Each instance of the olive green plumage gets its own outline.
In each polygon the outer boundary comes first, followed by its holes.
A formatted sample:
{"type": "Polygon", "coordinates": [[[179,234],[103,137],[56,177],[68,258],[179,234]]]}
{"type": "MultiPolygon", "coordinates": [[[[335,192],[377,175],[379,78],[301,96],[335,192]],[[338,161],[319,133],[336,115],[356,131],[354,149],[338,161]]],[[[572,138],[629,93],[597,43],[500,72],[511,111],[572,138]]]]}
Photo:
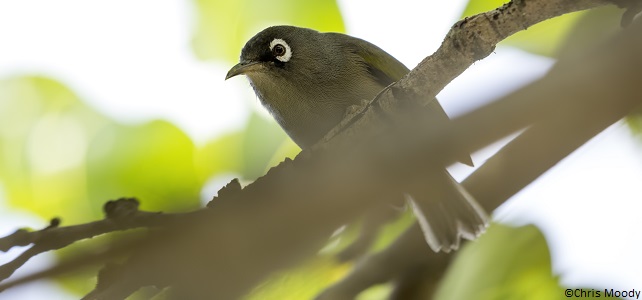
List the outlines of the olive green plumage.
{"type": "MultiPolygon", "coordinates": [[[[228,72],[226,79],[241,74],[246,75],[259,99],[293,140],[302,148],[309,148],[343,119],[349,107],[360,104],[364,100],[371,100],[385,87],[403,77],[409,70],[400,62],[378,47],[364,40],[338,33],[322,33],[309,29],[290,26],[274,26],[263,30],[247,42],[242,51],[239,63],[228,72]]],[[[413,196],[411,201],[430,246],[436,251],[456,249],[459,244],[459,237],[473,238],[485,228],[486,220],[484,213],[469,195],[444,170],[436,181],[441,182],[439,191],[408,191],[413,196]]],[[[426,117],[445,121],[449,118],[435,99],[426,108],[426,117]]],[[[465,163],[472,164],[467,153],[460,160],[465,163]]]]}
{"type": "Polygon", "coordinates": [[[250,40],[242,50],[241,62],[261,62],[259,70],[245,73],[262,103],[273,114],[277,121],[297,144],[303,148],[309,147],[319,139],[341,120],[349,106],[359,104],[362,99],[372,99],[383,87],[407,74],[408,69],[382,50],[367,42],[338,33],[320,33],[309,29],[281,26],[267,28],[250,40]],[[282,62],[275,58],[269,45],[276,37],[288,43],[292,55],[288,62],[282,62]],[[393,61],[392,68],[379,68],[375,65],[365,64],[365,57],[371,57],[380,65],[387,61],[393,61]],[[387,59],[376,59],[384,54],[387,59]],[[301,95],[315,95],[310,97],[301,95]]]}

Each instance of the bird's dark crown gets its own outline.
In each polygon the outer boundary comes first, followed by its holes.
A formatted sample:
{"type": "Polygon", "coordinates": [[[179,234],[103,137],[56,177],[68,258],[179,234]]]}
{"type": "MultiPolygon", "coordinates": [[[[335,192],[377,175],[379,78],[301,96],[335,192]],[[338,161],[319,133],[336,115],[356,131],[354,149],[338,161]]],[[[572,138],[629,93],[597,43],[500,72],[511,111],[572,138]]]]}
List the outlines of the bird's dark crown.
{"type": "Polygon", "coordinates": [[[240,57],[241,61],[261,61],[265,62],[272,61],[277,61],[269,46],[274,39],[282,39],[292,47],[295,52],[296,45],[308,39],[306,37],[319,32],[309,29],[285,25],[281,25],[267,28],[257,34],[248,41],[242,49],[240,57]]]}

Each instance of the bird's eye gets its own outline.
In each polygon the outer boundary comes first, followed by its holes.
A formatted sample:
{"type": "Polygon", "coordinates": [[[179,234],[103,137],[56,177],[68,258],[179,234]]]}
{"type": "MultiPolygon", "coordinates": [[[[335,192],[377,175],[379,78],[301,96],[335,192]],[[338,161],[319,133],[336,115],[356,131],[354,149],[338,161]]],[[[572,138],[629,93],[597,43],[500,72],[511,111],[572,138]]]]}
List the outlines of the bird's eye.
{"type": "Polygon", "coordinates": [[[277,44],[272,50],[275,56],[281,56],[285,54],[286,50],[284,46],[280,44],[277,44]]]}
{"type": "Polygon", "coordinates": [[[277,39],[272,40],[270,44],[270,49],[275,57],[275,58],[281,62],[288,62],[290,59],[292,55],[292,51],[289,45],[282,39],[277,38],[277,39]]]}

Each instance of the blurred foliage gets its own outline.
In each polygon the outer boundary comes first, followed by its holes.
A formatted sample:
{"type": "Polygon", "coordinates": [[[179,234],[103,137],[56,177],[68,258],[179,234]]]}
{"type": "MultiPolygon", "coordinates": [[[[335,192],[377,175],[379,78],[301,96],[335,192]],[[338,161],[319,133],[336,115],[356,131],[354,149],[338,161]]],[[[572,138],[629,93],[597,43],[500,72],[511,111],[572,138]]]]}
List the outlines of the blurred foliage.
{"type": "MultiPolygon", "coordinates": [[[[415,217],[413,212],[411,209],[405,208],[401,215],[395,220],[385,225],[380,229],[380,233],[378,237],[374,242],[371,248],[372,252],[377,252],[381,251],[385,249],[396,240],[397,237],[399,236],[415,223],[415,217]]],[[[396,209],[395,207],[390,209],[396,209]]]]}
{"type": "Polygon", "coordinates": [[[545,299],[565,299],[565,288],[560,286],[558,278],[553,275],[549,250],[545,239],[541,232],[533,225],[514,227],[494,223],[477,241],[468,243],[457,253],[457,257],[451,265],[436,293],[435,299],[446,299],[450,300],[465,299],[477,299],[481,300],[504,299],[534,300],[545,299]]]}
{"type": "Polygon", "coordinates": [[[553,277],[549,252],[545,239],[539,230],[532,225],[516,228],[498,224],[494,224],[475,242],[469,243],[461,250],[444,277],[443,283],[438,290],[436,299],[447,299],[451,300],[466,299],[556,299],[563,297],[563,289],[557,284],[557,278],[553,277]]]}
{"type": "Polygon", "coordinates": [[[266,281],[244,298],[247,300],[289,300],[312,299],[325,288],[332,283],[343,277],[351,268],[351,264],[339,264],[332,256],[318,256],[318,257],[298,268],[273,275],[270,279],[266,281]]]}
{"type": "Polygon", "coordinates": [[[65,221],[79,222],[93,219],[97,216],[89,212],[87,185],[87,172],[85,160],[89,141],[99,130],[109,122],[106,117],[89,108],[69,89],[52,79],[37,77],[24,76],[0,81],[0,179],[3,184],[8,202],[13,206],[29,210],[45,218],[49,218],[58,215],[65,216],[65,221]]]}
{"type": "MultiPolygon", "coordinates": [[[[244,131],[243,144],[243,149],[241,149],[241,156],[244,163],[240,173],[244,178],[253,180],[264,174],[269,167],[268,164],[271,160],[276,152],[288,137],[282,129],[272,120],[268,120],[254,113],[250,118],[244,131]]],[[[284,159],[279,157],[277,163],[284,159]]]]}
{"type": "Polygon", "coordinates": [[[632,113],[627,116],[625,120],[627,125],[631,130],[637,137],[638,139],[642,139],[642,107],[639,107],[632,113]]]}
{"type": "Polygon", "coordinates": [[[196,147],[190,138],[173,124],[160,120],[139,124],[121,124],[97,112],[83,102],[71,91],[60,83],[50,78],[25,76],[0,81],[0,177],[11,205],[31,211],[47,219],[57,215],[63,216],[66,224],[100,218],[102,204],[107,200],[122,197],[140,197],[143,209],[173,211],[194,208],[199,204],[200,192],[207,179],[222,173],[233,173],[247,179],[254,179],[264,173],[267,168],[283,159],[275,157],[276,152],[291,156],[299,150],[294,145],[284,143],[286,136],[276,125],[257,114],[251,115],[247,127],[196,147]]]}
{"type": "Polygon", "coordinates": [[[273,25],[293,25],[312,28],[321,31],[329,31],[344,32],[344,25],[336,0],[316,0],[312,1],[284,0],[265,1],[257,0],[240,0],[236,1],[216,0],[195,0],[197,11],[197,25],[192,41],[192,47],[197,57],[203,60],[222,59],[232,62],[238,61],[241,48],[249,38],[264,28],[273,25]]]}
{"type": "MultiPolygon", "coordinates": [[[[22,76],[0,80],[0,183],[10,205],[32,212],[44,218],[62,216],[65,225],[99,219],[104,201],[120,197],[139,197],[145,210],[172,211],[192,209],[199,206],[202,188],[212,178],[225,173],[251,180],[263,175],[268,168],[277,164],[285,157],[294,157],[300,150],[273,122],[256,113],[251,115],[245,127],[198,145],[176,126],[165,121],[157,120],[136,124],[123,124],[93,109],[62,83],[42,76],[22,76]]],[[[513,228],[495,224],[476,242],[468,244],[458,255],[438,292],[438,299],[555,299],[563,297],[563,289],[552,275],[550,257],[546,243],[540,232],[532,226],[513,228]]],[[[344,24],[335,0],[298,1],[292,0],[261,1],[257,0],[224,1],[220,0],[195,0],[197,22],[192,41],[193,52],[202,60],[221,59],[231,62],[236,61],[244,42],[264,27],[276,24],[289,24],[314,28],[321,31],[344,31],[344,24]]],[[[620,11],[613,9],[571,14],[544,22],[517,34],[503,43],[535,53],[551,56],[563,55],[575,47],[587,47],[596,40],[595,34],[606,34],[617,29],[620,11]]],[[[334,238],[335,245],[303,266],[276,274],[254,290],[246,299],[310,299],[328,285],[344,276],[352,266],[336,262],[331,256],[347,246],[360,231],[356,223],[334,238]]],[[[413,222],[413,215],[406,211],[400,218],[383,228],[371,251],[379,251],[388,245],[413,222]]],[[[494,9],[505,1],[471,0],[463,16],[494,9]]],[[[389,284],[372,287],[360,295],[359,299],[384,299],[391,289],[389,284]]],[[[93,280],[75,278],[64,278],[65,285],[80,293],[93,285],[93,280]]],[[[642,132],[642,117],[633,117],[628,120],[642,132]]],[[[60,254],[72,256],[75,249],[66,249],[60,254]]]]}
{"type": "Polygon", "coordinates": [[[142,200],[141,207],[147,210],[166,210],[175,211],[179,209],[194,208],[199,204],[199,194],[203,183],[197,175],[194,163],[195,146],[188,136],[175,126],[165,121],[153,121],[145,124],[131,125],[111,123],[103,127],[91,140],[87,155],[87,170],[89,171],[87,181],[89,199],[98,207],[106,200],[126,196],[137,197],[142,200]]]}
{"type": "Polygon", "coordinates": [[[200,178],[206,179],[219,174],[234,173],[246,180],[253,180],[263,175],[270,168],[278,164],[286,157],[292,158],[300,152],[300,148],[289,139],[285,133],[274,121],[266,119],[254,111],[249,118],[245,128],[238,131],[232,132],[210,141],[198,149],[196,155],[198,172],[200,178]]]}
{"type": "MultiPolygon", "coordinates": [[[[123,124],[97,112],[61,83],[53,79],[37,76],[24,76],[0,80],[0,179],[7,201],[14,207],[30,211],[46,219],[60,215],[65,225],[90,221],[101,218],[102,205],[108,200],[123,197],[136,197],[140,199],[142,209],[154,211],[177,211],[197,208],[200,202],[200,193],[207,180],[220,174],[236,174],[246,179],[254,179],[262,174],[271,166],[283,160],[284,155],[292,156],[300,150],[292,143],[285,143],[286,135],[276,125],[257,114],[252,115],[244,128],[198,146],[182,131],[174,125],[165,121],[157,120],[136,124],[123,124]]],[[[66,287],[78,293],[92,287],[91,281],[74,277],[61,280],[66,287]]],[[[81,247],[99,247],[106,242],[95,239],[81,247]]],[[[78,247],[58,251],[61,256],[73,256],[78,247]]]]}
{"type": "Polygon", "coordinates": [[[125,196],[141,197],[144,208],[155,210],[175,210],[179,208],[195,207],[199,202],[199,194],[203,181],[196,176],[193,155],[195,148],[190,139],[174,125],[161,121],[135,125],[120,124],[97,112],[83,102],[71,91],[60,83],[48,78],[32,76],[26,76],[0,81],[0,128],[0,176],[10,204],[33,212],[45,218],[61,215],[66,224],[92,220],[100,217],[102,204],[107,200],[125,196]]]}
{"type": "MultiPolygon", "coordinates": [[[[405,209],[397,217],[380,227],[377,237],[373,242],[369,249],[369,253],[375,253],[385,249],[400,235],[413,224],[415,220],[413,212],[409,209],[405,209]]],[[[351,245],[359,236],[363,227],[363,220],[349,224],[337,231],[330,240],[325,248],[320,251],[324,254],[336,255],[351,245]]],[[[390,209],[392,210],[397,209],[392,207],[390,209]]]]}
{"type": "MultiPolygon", "coordinates": [[[[139,228],[139,229],[124,231],[119,231],[104,235],[93,237],[92,239],[79,242],[58,250],[54,253],[59,257],[60,261],[69,261],[78,257],[78,253],[104,253],[113,247],[114,242],[119,243],[126,243],[138,237],[141,237],[147,233],[147,229],[139,228]]],[[[97,282],[96,274],[104,267],[100,265],[89,265],[76,272],[66,274],[56,277],[56,282],[69,292],[78,295],[84,295],[95,287],[97,282]]],[[[118,258],[111,261],[113,263],[121,263],[125,258],[118,258]]]]}
{"type": "Polygon", "coordinates": [[[620,22],[623,10],[613,6],[607,6],[601,8],[589,10],[582,13],[580,18],[572,25],[565,38],[559,45],[557,55],[559,57],[568,55],[572,55],[580,51],[594,47],[603,42],[611,36],[622,29],[620,26],[620,22]]]}
{"type": "MultiPolygon", "coordinates": [[[[355,241],[362,228],[361,222],[356,222],[347,226],[340,233],[335,235],[327,247],[322,250],[319,256],[306,264],[293,270],[285,271],[274,275],[252,292],[247,298],[248,300],[259,299],[290,299],[294,300],[301,299],[312,299],[325,288],[342,278],[352,267],[352,263],[339,263],[335,256],[355,241]]],[[[370,248],[371,253],[381,251],[391,244],[396,238],[414,223],[414,216],[411,210],[406,210],[401,213],[399,218],[383,226],[377,239],[370,248]]],[[[371,287],[358,295],[357,300],[370,300],[385,299],[390,293],[393,287],[389,284],[382,284],[371,287]]]]}
{"type": "MultiPolygon", "coordinates": [[[[245,300],[297,300],[312,299],[333,283],[341,279],[350,271],[353,266],[350,262],[341,264],[332,256],[322,255],[293,270],[286,271],[275,274],[265,282],[260,285],[245,298],[245,300]]],[[[355,300],[372,300],[385,299],[390,293],[393,287],[389,284],[376,285],[359,294],[355,300]]]]}

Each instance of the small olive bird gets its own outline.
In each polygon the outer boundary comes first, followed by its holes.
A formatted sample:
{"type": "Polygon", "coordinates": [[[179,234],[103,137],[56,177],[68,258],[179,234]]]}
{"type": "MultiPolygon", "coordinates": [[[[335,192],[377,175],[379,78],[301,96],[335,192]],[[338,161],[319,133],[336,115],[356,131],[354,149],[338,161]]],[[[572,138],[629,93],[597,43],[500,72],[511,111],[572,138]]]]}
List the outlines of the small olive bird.
{"type": "MultiPolygon", "coordinates": [[[[303,149],[310,148],[343,119],[350,107],[372,99],[388,85],[402,78],[409,70],[399,61],[378,47],[364,40],[338,33],[322,33],[309,29],[290,26],[274,26],[263,30],[250,39],[242,49],[239,63],[231,68],[227,74],[226,79],[242,74],[246,75],[258,98],[292,139],[303,149]]],[[[444,170],[435,176],[429,176],[431,183],[410,191],[405,191],[428,244],[435,252],[457,250],[461,238],[473,239],[483,232],[487,224],[487,215],[467,191],[444,170]]],[[[428,104],[426,117],[438,120],[450,121],[436,99],[428,104]]],[[[471,157],[466,154],[460,161],[472,165],[471,157]]]]}

